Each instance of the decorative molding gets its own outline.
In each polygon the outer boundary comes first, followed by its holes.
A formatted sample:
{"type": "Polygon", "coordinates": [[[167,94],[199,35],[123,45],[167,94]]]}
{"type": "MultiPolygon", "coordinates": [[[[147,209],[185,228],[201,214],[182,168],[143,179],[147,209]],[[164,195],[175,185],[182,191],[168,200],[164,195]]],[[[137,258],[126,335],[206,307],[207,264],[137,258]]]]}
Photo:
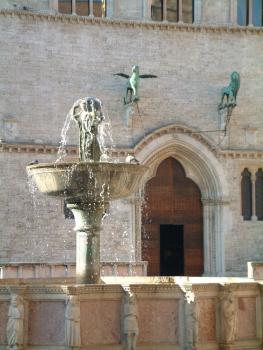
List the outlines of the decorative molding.
{"type": "Polygon", "coordinates": [[[230,199],[228,198],[201,198],[202,204],[205,205],[226,205],[230,204],[230,199]]]}
{"type": "Polygon", "coordinates": [[[211,141],[206,138],[206,137],[202,135],[198,129],[193,129],[183,125],[172,124],[172,125],[165,126],[156,130],[149,134],[139,141],[137,145],[134,148],[134,153],[135,155],[148,145],[150,143],[154,140],[164,135],[171,134],[185,134],[190,136],[196,140],[200,142],[205,146],[213,153],[216,155],[218,151],[216,150],[217,146],[211,143],[211,141]]]}
{"type": "Polygon", "coordinates": [[[106,18],[86,17],[79,16],[77,15],[55,14],[39,12],[40,13],[35,12],[15,10],[1,10],[0,15],[8,17],[12,17],[16,16],[22,19],[26,18],[30,18],[34,20],[75,24],[96,25],[113,26],[122,28],[126,27],[131,28],[140,28],[169,31],[203,32],[216,33],[235,33],[258,34],[263,34],[263,28],[261,27],[236,26],[208,25],[176,23],[160,22],[149,21],[145,22],[141,21],[113,19],[106,18]]]}
{"type": "Polygon", "coordinates": [[[220,158],[227,159],[255,159],[253,160],[263,159],[263,150],[248,150],[250,151],[243,149],[245,150],[222,150],[218,153],[218,157],[220,158]]]}
{"type": "MultiPolygon", "coordinates": [[[[58,145],[51,145],[35,144],[13,143],[7,143],[2,141],[2,143],[0,140],[0,153],[22,153],[55,155],[57,154],[59,147],[58,145]]],[[[133,150],[128,148],[126,149],[121,148],[119,149],[110,150],[109,152],[112,157],[125,157],[129,154],[133,154],[133,150]]],[[[66,147],[65,147],[67,155],[68,156],[73,156],[73,157],[78,155],[78,147],[76,146],[68,146],[66,147]]]]}
{"type": "MultiPolygon", "coordinates": [[[[151,142],[166,134],[184,134],[190,136],[205,146],[219,159],[234,159],[263,160],[263,150],[249,150],[243,149],[233,150],[219,149],[218,147],[196,130],[191,129],[185,126],[175,125],[169,125],[156,130],[142,138],[133,148],[118,148],[108,151],[112,157],[125,157],[128,155],[135,155],[148,145],[151,142]]],[[[33,154],[56,155],[59,147],[58,145],[53,145],[14,143],[0,142],[0,153],[24,153],[33,154]]],[[[78,153],[78,146],[66,146],[67,157],[77,157],[78,153]]]]}

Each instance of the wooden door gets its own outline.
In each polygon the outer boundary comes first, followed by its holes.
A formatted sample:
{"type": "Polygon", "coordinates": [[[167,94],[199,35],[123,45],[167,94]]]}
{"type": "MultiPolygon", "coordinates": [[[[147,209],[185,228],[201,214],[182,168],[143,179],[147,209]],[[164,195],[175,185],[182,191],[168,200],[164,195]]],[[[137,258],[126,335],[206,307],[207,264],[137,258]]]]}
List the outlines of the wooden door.
{"type": "Polygon", "coordinates": [[[161,228],[167,225],[183,227],[183,255],[181,265],[183,266],[183,270],[175,266],[173,275],[180,273],[180,275],[199,276],[203,274],[203,221],[201,197],[200,191],[197,185],[191,180],[186,178],[184,170],[180,163],[173,158],[167,158],[158,167],[156,176],[147,182],[145,190],[145,203],[142,215],[142,250],[143,260],[148,261],[148,275],[161,275],[160,267],[162,254],[164,254],[161,250],[161,228]]]}

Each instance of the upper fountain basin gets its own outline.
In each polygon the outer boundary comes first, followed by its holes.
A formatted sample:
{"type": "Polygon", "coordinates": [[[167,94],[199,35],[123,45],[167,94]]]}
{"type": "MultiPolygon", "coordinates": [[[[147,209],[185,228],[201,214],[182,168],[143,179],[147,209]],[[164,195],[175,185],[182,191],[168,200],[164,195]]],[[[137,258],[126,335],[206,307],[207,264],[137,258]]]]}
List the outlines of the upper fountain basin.
{"type": "Polygon", "coordinates": [[[85,202],[106,201],[123,198],[129,196],[138,188],[141,177],[147,168],[141,165],[124,163],[92,162],[78,162],[74,163],[45,163],[27,166],[27,173],[35,182],[39,191],[48,195],[58,197],[63,197],[68,203],[85,202]]]}

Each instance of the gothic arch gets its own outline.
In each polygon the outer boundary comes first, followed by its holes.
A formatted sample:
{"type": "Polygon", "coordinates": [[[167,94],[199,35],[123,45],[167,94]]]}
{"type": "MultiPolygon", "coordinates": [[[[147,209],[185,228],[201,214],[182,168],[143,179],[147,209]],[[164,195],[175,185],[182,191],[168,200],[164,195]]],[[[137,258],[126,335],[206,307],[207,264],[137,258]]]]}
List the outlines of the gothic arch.
{"type": "Polygon", "coordinates": [[[140,163],[147,166],[148,170],[141,182],[145,183],[154,176],[158,167],[162,161],[169,157],[173,157],[181,163],[185,170],[186,176],[195,182],[201,191],[203,207],[204,229],[204,275],[211,276],[223,276],[225,271],[224,246],[224,232],[230,228],[226,226],[227,220],[229,200],[229,196],[228,185],[222,167],[217,158],[215,148],[209,141],[194,130],[176,125],[160,129],[149,135],[139,142],[135,148],[135,154],[140,163]]]}

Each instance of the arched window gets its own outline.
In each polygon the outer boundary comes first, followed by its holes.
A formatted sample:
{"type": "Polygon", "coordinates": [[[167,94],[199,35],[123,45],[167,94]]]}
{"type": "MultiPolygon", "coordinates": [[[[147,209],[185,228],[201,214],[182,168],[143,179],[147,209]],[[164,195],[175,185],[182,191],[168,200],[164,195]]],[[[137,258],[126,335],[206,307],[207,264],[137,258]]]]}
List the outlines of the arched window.
{"type": "Polygon", "coordinates": [[[247,168],[245,168],[241,175],[242,175],[241,186],[241,191],[242,211],[242,215],[244,220],[251,220],[252,214],[252,187],[251,174],[247,168]]]}
{"type": "Polygon", "coordinates": [[[193,23],[194,19],[194,0],[152,0],[151,7],[151,16],[152,20],[157,21],[180,22],[189,23],[193,23]]]}
{"type": "Polygon", "coordinates": [[[58,0],[58,9],[60,13],[66,14],[70,14],[74,13],[81,16],[86,16],[105,17],[106,15],[106,0],[58,0]]]}
{"type": "Polygon", "coordinates": [[[255,189],[256,199],[256,213],[257,219],[262,221],[263,219],[263,172],[261,167],[257,172],[256,175],[255,189]]]}

